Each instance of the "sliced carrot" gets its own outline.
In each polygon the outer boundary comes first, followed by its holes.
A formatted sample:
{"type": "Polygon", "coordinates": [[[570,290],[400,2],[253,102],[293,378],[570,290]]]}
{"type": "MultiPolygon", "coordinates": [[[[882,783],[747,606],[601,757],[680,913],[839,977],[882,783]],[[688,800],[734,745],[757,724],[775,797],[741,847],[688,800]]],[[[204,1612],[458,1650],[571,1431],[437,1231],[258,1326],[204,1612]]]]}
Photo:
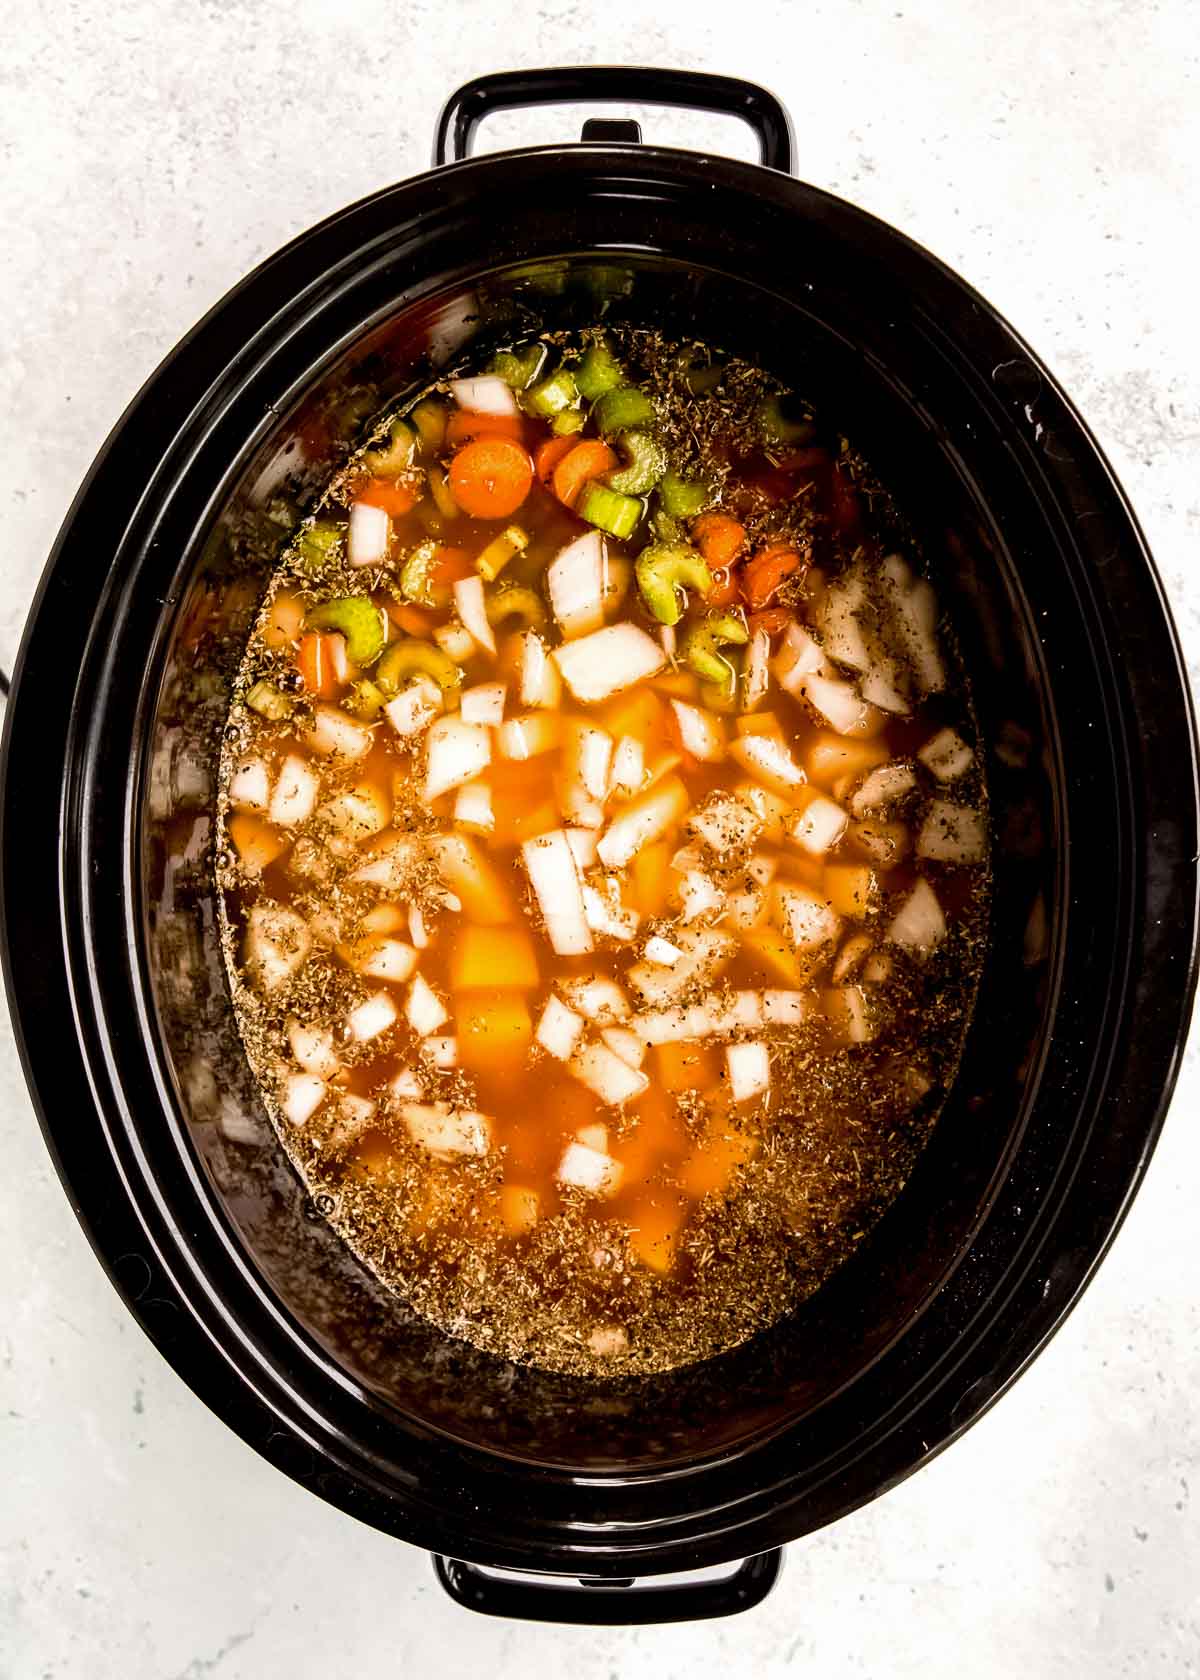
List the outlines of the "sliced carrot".
{"type": "Polygon", "coordinates": [[[739,579],[736,571],[728,567],[718,567],[712,570],[713,584],[705,598],[706,604],[717,607],[731,605],[739,599],[739,579]]]}
{"type": "Polygon", "coordinates": [[[401,516],[410,511],[416,504],[418,496],[407,484],[376,478],[368,481],[362,489],[355,491],[354,500],[382,509],[392,516],[401,516]]]}
{"type": "Polygon", "coordinates": [[[332,698],[336,691],[337,683],[330,639],[316,632],[309,632],[300,638],[296,663],[306,691],[310,694],[323,698],[332,698]]]}
{"type": "Polygon", "coordinates": [[[438,621],[437,615],[417,607],[388,598],[383,602],[386,613],[393,624],[404,633],[419,637],[430,636],[438,621]]]}
{"type": "Polygon", "coordinates": [[[752,609],[766,608],[782,582],[804,565],[801,556],[795,549],[785,544],[771,544],[754,556],[744,568],[741,587],[744,598],[752,609]]]}
{"type": "Polygon", "coordinates": [[[532,484],[533,464],[528,452],[518,443],[508,437],[481,437],[459,449],[451,462],[449,477],[451,490],[460,507],[472,517],[491,519],[507,517],[516,511],[526,499],[532,484]]]}
{"type": "Polygon", "coordinates": [[[535,455],[535,471],[539,481],[549,489],[555,468],[576,446],[578,439],[574,436],[550,436],[538,448],[535,455]]]}
{"type": "Polygon", "coordinates": [[[430,583],[436,589],[448,589],[456,582],[473,574],[475,569],[473,561],[465,549],[439,545],[430,573],[430,583]]]}
{"type": "Polygon", "coordinates": [[[784,631],[793,620],[794,616],[787,608],[776,606],[751,613],[746,621],[751,635],[760,630],[764,630],[772,637],[784,631]]]}
{"type": "Polygon", "coordinates": [[[702,515],[693,522],[691,529],[692,537],[710,568],[726,569],[732,566],[745,544],[746,534],[744,526],[729,515],[718,512],[711,512],[702,515]]]}
{"type": "Polygon", "coordinates": [[[444,442],[447,447],[454,448],[472,439],[482,437],[500,437],[521,441],[525,439],[526,423],[524,417],[519,415],[489,415],[457,410],[447,420],[444,442]]]}
{"type": "Polygon", "coordinates": [[[552,485],[555,496],[567,507],[572,507],[586,483],[617,465],[617,457],[609,447],[598,439],[586,439],[575,443],[557,464],[552,475],[552,485]]]}

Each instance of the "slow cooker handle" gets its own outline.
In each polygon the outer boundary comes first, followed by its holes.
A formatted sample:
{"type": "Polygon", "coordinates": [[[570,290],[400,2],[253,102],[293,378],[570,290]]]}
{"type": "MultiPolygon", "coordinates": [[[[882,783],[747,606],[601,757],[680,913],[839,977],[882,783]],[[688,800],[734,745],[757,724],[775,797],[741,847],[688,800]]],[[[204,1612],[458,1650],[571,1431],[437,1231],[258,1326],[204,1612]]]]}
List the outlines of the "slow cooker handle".
{"type": "Polygon", "coordinates": [[[485,1571],[469,1563],[434,1555],[435,1572],[442,1588],[461,1606],[483,1614],[513,1619],[577,1625],[648,1625],[716,1618],[747,1611],[762,1602],[775,1585],[782,1567],[782,1549],[776,1548],[744,1560],[730,1575],[717,1579],[638,1587],[633,1579],[609,1580],[593,1577],[542,1583],[501,1571],[485,1571]]]}
{"type": "Polygon", "coordinates": [[[627,66],[584,66],[499,72],[474,79],[456,90],[444,107],[436,128],[433,156],[435,166],[468,158],[474,130],[485,117],[501,109],[563,103],[598,102],[642,103],[712,111],[741,118],[758,138],[762,165],[790,174],[794,172],[794,133],[788,112],[775,95],[756,84],[731,77],[691,71],[627,66]]]}

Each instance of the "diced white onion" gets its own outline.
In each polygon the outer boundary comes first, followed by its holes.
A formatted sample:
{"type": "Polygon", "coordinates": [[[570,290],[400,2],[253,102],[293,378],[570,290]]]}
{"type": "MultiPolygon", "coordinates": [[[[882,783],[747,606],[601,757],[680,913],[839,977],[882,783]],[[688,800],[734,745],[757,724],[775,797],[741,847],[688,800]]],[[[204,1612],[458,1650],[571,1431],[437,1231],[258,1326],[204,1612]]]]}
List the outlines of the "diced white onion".
{"type": "Polygon", "coordinates": [[[415,905],[410,905],[408,912],[409,938],[412,944],[418,951],[427,948],[429,944],[429,936],[424,916],[420,908],[415,905]]]}
{"type": "Polygon", "coordinates": [[[408,992],[405,1005],[405,1014],[408,1024],[419,1037],[426,1037],[432,1034],[449,1019],[449,1013],[442,1001],[422,975],[418,973],[414,978],[408,992]]]}
{"type": "Polygon", "coordinates": [[[443,710],[442,692],[429,677],[417,676],[401,693],[387,703],[384,712],[397,735],[408,738],[424,731],[443,710]]]}
{"type": "Polygon", "coordinates": [[[350,945],[341,948],[347,962],[354,972],[365,978],[375,979],[390,984],[401,984],[409,978],[416,966],[417,952],[412,946],[390,937],[367,935],[356,940],[350,945]]]}
{"type": "Polygon", "coordinates": [[[472,658],[476,650],[475,641],[463,624],[455,619],[446,624],[438,626],[432,632],[435,642],[456,664],[463,665],[472,658]]]}
{"type": "Polygon", "coordinates": [[[398,1101],[414,1099],[419,1100],[423,1098],[426,1089],[425,1082],[417,1071],[411,1068],[403,1068],[389,1081],[388,1090],[392,1098],[398,1101]]]}
{"type": "Polygon", "coordinates": [[[881,810],[903,797],[916,786],[916,776],[911,766],[903,761],[894,761],[872,768],[850,799],[851,811],[856,818],[862,818],[881,810]]]}
{"type": "Polygon", "coordinates": [[[680,882],[678,890],[681,908],[679,917],[686,925],[704,915],[722,909],[724,905],[724,895],[707,874],[699,870],[686,872],[680,882]]]}
{"type": "Polygon", "coordinates": [[[722,859],[752,844],[761,830],[761,821],[753,806],[733,794],[721,792],[712,795],[688,818],[686,827],[722,859]]]}
{"type": "Polygon", "coordinates": [[[946,925],[943,911],[934,891],[924,879],[919,879],[899,908],[888,927],[886,939],[917,954],[924,954],[936,948],[946,936],[946,925]]]}
{"type": "Polygon", "coordinates": [[[487,1154],[490,1144],[490,1121],[486,1116],[472,1111],[456,1110],[445,1103],[423,1104],[407,1103],[400,1106],[399,1114],[415,1143],[439,1158],[451,1159],[457,1156],[481,1157],[487,1154]]]}
{"type": "Polygon", "coordinates": [[[924,580],[914,581],[910,569],[899,555],[891,555],[883,561],[880,574],[886,603],[889,607],[903,650],[920,690],[926,694],[940,691],[945,687],[946,677],[937,642],[936,628],[938,613],[937,601],[931,586],[924,580]]]}
{"type": "Polygon", "coordinates": [[[769,989],[762,993],[762,1007],[763,1019],[767,1024],[792,1026],[802,1024],[812,1013],[811,995],[802,991],[769,989]]]}
{"type": "Polygon", "coordinates": [[[689,796],[683,783],[676,777],[670,777],[642,794],[618,813],[599,842],[597,850],[601,862],[608,868],[622,868],[644,846],[656,840],[684,815],[689,802],[689,796]]]}
{"type": "Polygon", "coordinates": [[[329,706],[318,706],[314,712],[312,725],[305,738],[310,748],[321,756],[337,757],[352,761],[360,759],[370,751],[372,739],[370,730],[337,708],[329,706]]]}
{"type": "Polygon", "coordinates": [[[581,1127],[576,1131],[575,1136],[578,1141],[597,1151],[608,1153],[608,1147],[609,1129],[604,1123],[596,1122],[581,1127]]]}
{"type": "Polygon", "coordinates": [[[725,1052],[732,1099],[736,1102],[750,1101],[770,1088],[770,1064],[767,1046],[759,1041],[750,1041],[729,1046],[725,1052]]]}
{"type": "Polygon", "coordinates": [[[449,1071],[458,1065],[458,1047],[457,1038],[451,1035],[427,1036],[422,1042],[421,1055],[441,1070],[449,1071]]]}
{"type": "Polygon", "coordinates": [[[250,759],[242,762],[232,774],[229,784],[229,801],[236,809],[263,813],[267,812],[271,799],[270,773],[266,762],[260,759],[250,759]]]}
{"type": "Polygon", "coordinates": [[[320,808],[319,814],[327,826],[356,845],[387,828],[391,813],[390,799],[378,788],[368,783],[338,793],[320,808]]]}
{"type": "Polygon", "coordinates": [[[460,408],[468,412],[496,416],[516,416],[519,411],[512,388],[502,379],[495,376],[479,376],[450,381],[450,390],[460,408]]]}
{"type": "Polygon", "coordinates": [[[520,701],[523,707],[553,709],[558,708],[561,698],[561,677],[558,667],[551,657],[542,638],[533,630],[521,633],[519,663],[519,679],[520,701]]]}
{"type": "Polygon", "coordinates": [[[361,502],[355,502],[350,513],[347,544],[347,557],[351,566],[364,567],[381,565],[387,560],[390,540],[390,518],[384,509],[361,502]]]}
{"type": "Polygon", "coordinates": [[[647,940],[644,953],[646,960],[659,966],[672,967],[680,960],[683,954],[679,947],[660,936],[656,935],[647,940]]]}
{"type": "Polygon", "coordinates": [[[875,1035],[875,1028],[865,995],[858,985],[844,985],[828,989],[822,993],[822,1006],[831,1024],[853,1043],[868,1043],[875,1035]]]}
{"type": "Polygon", "coordinates": [[[456,825],[481,834],[490,834],[494,829],[495,821],[491,788],[486,781],[475,781],[462,785],[458,791],[454,808],[453,819],[456,825]]]}
{"type": "Polygon", "coordinates": [[[303,918],[288,907],[261,901],[251,907],[247,916],[245,959],[252,978],[265,991],[281,988],[303,966],[312,948],[312,934],[303,918]]]}
{"type": "Polygon", "coordinates": [[[820,795],[810,801],[803,811],[794,813],[787,824],[787,832],[790,839],[813,856],[821,856],[830,850],[844,836],[848,823],[848,814],[834,801],[820,795]]]}
{"type": "Polygon", "coordinates": [[[632,1068],[636,1070],[641,1067],[645,1054],[645,1045],[639,1037],[628,1029],[623,1027],[608,1027],[603,1029],[600,1036],[606,1045],[632,1068]]]}
{"type": "Polygon", "coordinates": [[[673,942],[683,954],[669,967],[646,961],[631,965],[626,977],[646,1003],[663,1004],[671,1002],[694,984],[708,984],[732,958],[737,949],[737,942],[730,934],[710,928],[680,928],[674,931],[673,942]]]}
{"type": "Polygon", "coordinates": [[[280,1106],[286,1118],[293,1126],[300,1127],[307,1123],[324,1100],[327,1088],[324,1080],[314,1074],[304,1073],[296,1073],[286,1076],[280,1106]]]}
{"type": "Polygon", "coordinates": [[[768,663],[770,651],[770,634],[764,629],[759,629],[751,637],[746,656],[743,679],[743,710],[747,712],[755,711],[765,696],[769,686],[770,676],[768,663]]]}
{"type": "Polygon", "coordinates": [[[507,686],[502,682],[477,685],[463,691],[460,701],[460,714],[464,722],[497,726],[503,722],[507,686]]]}
{"type": "Polygon", "coordinates": [[[591,530],[577,538],[560,551],[547,569],[546,580],[553,612],[565,638],[569,640],[599,630],[604,622],[604,589],[607,551],[603,535],[597,530],[591,530]]]}
{"type": "Polygon", "coordinates": [[[564,759],[564,770],[567,776],[578,780],[590,800],[602,803],[608,795],[614,742],[606,731],[583,721],[571,720],[566,731],[564,759]]]}
{"type": "Polygon", "coordinates": [[[304,1072],[317,1075],[323,1079],[331,1079],[340,1069],[340,1063],[334,1051],[332,1032],[303,1022],[294,1017],[289,1020],[287,1028],[290,1047],[297,1062],[304,1072]]]}
{"type": "Polygon", "coordinates": [[[577,1048],[567,1065],[569,1072],[589,1089],[603,1102],[611,1106],[620,1106],[637,1099],[649,1086],[648,1076],[633,1068],[605,1044],[593,1041],[577,1048]]]}
{"type": "Polygon", "coordinates": [[[784,823],[792,808],[787,799],[755,782],[740,782],[732,790],[733,796],[754,812],[760,823],[762,839],[775,844],[783,843],[784,835],[784,823]]]}
{"type": "Polygon", "coordinates": [[[873,661],[858,615],[867,605],[865,583],[860,569],[856,567],[826,588],[816,614],[817,625],[822,635],[824,651],[830,658],[859,672],[867,671],[873,661]]]}
{"type": "Polygon", "coordinates": [[[803,769],[796,761],[785,744],[774,736],[745,735],[732,742],[729,747],[729,753],[740,765],[772,791],[785,794],[804,784],[806,779],[803,769]]]}
{"type": "Polygon", "coordinates": [[[810,889],[797,884],[779,882],[773,888],[773,905],[775,918],[797,951],[807,952],[836,940],[841,930],[841,919],[826,900],[810,889]]]}
{"type": "Polygon", "coordinates": [[[491,761],[491,733],[484,725],[464,723],[458,718],[448,716],[438,719],[429,729],[426,742],[427,762],[424,796],[427,803],[449,791],[478,777],[491,761]]]}
{"type": "Polygon", "coordinates": [[[401,894],[406,890],[421,859],[422,847],[411,835],[398,834],[380,838],[367,861],[354,870],[350,878],[355,883],[377,886],[392,895],[401,894]]]}
{"type": "Polygon", "coordinates": [[[319,780],[304,759],[291,753],[282,761],[270,802],[269,815],[271,821],[279,827],[290,828],[306,820],[314,810],[319,791],[319,780]]]}
{"type": "Polygon", "coordinates": [[[771,670],[784,690],[795,697],[800,695],[800,684],[805,676],[814,673],[827,673],[830,668],[822,650],[806,629],[794,621],[786,629],[771,665],[771,670]]]}
{"type": "Polygon", "coordinates": [[[578,869],[582,873],[595,865],[599,835],[598,828],[569,827],[564,831],[578,869]]]}
{"type": "Polygon", "coordinates": [[[576,698],[585,703],[601,701],[661,671],[665,661],[660,646],[636,625],[627,621],[606,627],[560,646],[553,655],[564,679],[576,698]]]}
{"type": "Polygon", "coordinates": [[[682,746],[687,753],[701,762],[718,762],[724,757],[726,737],[724,727],[720,719],[713,713],[673,697],[670,702],[682,746]]]}
{"type": "Polygon", "coordinates": [[[554,830],[522,843],[522,858],[540,908],[548,937],[555,952],[560,955],[574,955],[590,952],[594,947],[585,918],[579,873],[566,834],[561,830],[554,830]]]}
{"type": "Polygon", "coordinates": [[[388,1030],[397,1019],[397,1011],[394,1002],[388,993],[381,991],[373,994],[351,1010],[347,1018],[347,1026],[352,1037],[359,1042],[366,1042],[388,1030]]]}
{"type": "Polygon", "coordinates": [[[622,989],[614,980],[602,975],[588,975],[564,980],[560,983],[562,992],[571,1006],[588,1019],[599,1025],[612,1025],[625,1020],[631,1011],[628,1000],[622,989]]]}
{"type": "Polygon", "coordinates": [[[918,751],[917,757],[938,780],[948,782],[959,778],[969,770],[974,760],[972,750],[952,728],[944,728],[931,737],[918,751]]]}
{"type": "Polygon", "coordinates": [[[557,747],[561,736],[561,723],[557,715],[547,711],[535,711],[503,722],[497,732],[497,743],[501,757],[517,762],[525,761],[557,747]]]}
{"type": "Polygon", "coordinates": [[[494,656],[496,652],[496,644],[493,631],[486,614],[483,580],[478,574],[455,581],[453,588],[455,606],[465,628],[478,645],[494,656]]]}
{"type": "Polygon", "coordinates": [[[607,936],[622,942],[630,942],[636,935],[640,922],[639,914],[621,902],[619,884],[614,877],[607,877],[604,890],[585,881],[581,886],[585,917],[592,932],[602,936],[607,936]]]}
{"type": "Polygon", "coordinates": [[[816,673],[809,673],[798,682],[798,692],[828,724],[835,733],[853,736],[862,735],[873,723],[873,710],[861,697],[850,683],[816,673]]]}
{"type": "Polygon", "coordinates": [[[932,801],[915,843],[915,855],[929,861],[961,865],[980,863],[985,856],[987,847],[986,828],[982,813],[969,807],[946,800],[932,801]]]}
{"type": "Polygon", "coordinates": [[[565,1005],[558,997],[551,995],[547,1000],[538,1023],[535,1034],[536,1040],[549,1054],[562,1061],[568,1060],[575,1048],[584,1027],[583,1018],[565,1005]]]}
{"type": "Polygon", "coordinates": [[[560,1161],[556,1175],[560,1183],[594,1195],[611,1196],[619,1186],[622,1175],[622,1167],[609,1156],[577,1141],[572,1141],[567,1147],[560,1161]]]}

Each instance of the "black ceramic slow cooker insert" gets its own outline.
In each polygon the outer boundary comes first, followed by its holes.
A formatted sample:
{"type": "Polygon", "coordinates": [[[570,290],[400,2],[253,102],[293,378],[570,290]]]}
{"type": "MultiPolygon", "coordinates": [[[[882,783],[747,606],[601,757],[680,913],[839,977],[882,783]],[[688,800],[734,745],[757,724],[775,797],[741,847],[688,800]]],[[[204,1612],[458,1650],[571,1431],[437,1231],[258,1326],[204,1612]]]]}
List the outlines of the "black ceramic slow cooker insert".
{"type": "Polygon", "coordinates": [[[372,1525],[439,1554],[444,1582],[474,1607],[567,1620],[648,1620],[716,1614],[755,1602],[775,1578],[779,1546],[835,1519],[907,1475],[969,1425],[1029,1363],[1089,1280],[1140,1182],[1174,1083],[1195,983],[1197,811],[1194,732],[1179,650],[1145,541],[1106,461],[1057,384],[996,311],[928,253],[861,210],[793,180],[790,124],[770,94],[723,77],[591,68],[483,78],[454,95],[439,126],[435,170],[368,198],[306,233],[244,280],[182,342],[137,396],[94,464],[51,554],[24,639],[5,725],[2,862],[5,976],[29,1084],[67,1194],[128,1307],[185,1381],[255,1449],[311,1490],[372,1525]],[[349,444],[365,413],[517,323],[553,326],[597,315],[678,329],[769,364],[855,439],[911,516],[968,658],[986,751],[996,855],[990,950],[959,1080],[905,1192],[831,1283],[774,1329],[718,1360],[658,1377],[599,1385],[502,1363],[421,1323],[350,1256],[306,1197],[260,1108],[237,1039],[215,936],[208,859],[216,728],[261,581],[244,540],[322,449],[349,444]],[[474,124],[500,106],[581,99],[687,104],[744,116],[761,139],[762,167],[639,143],[635,124],[588,124],[583,142],[468,159],[474,124]],[[749,1559],[719,1582],[616,1584],[749,1559]],[[313,415],[343,414],[347,435],[314,441],[313,415]]]}

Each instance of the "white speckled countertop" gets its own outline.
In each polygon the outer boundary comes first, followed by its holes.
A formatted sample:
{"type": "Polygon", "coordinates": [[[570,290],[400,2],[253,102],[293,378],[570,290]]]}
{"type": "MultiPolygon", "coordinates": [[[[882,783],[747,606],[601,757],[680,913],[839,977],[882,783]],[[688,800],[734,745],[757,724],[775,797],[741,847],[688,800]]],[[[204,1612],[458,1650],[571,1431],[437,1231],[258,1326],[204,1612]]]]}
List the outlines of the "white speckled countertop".
{"type": "MultiPolygon", "coordinates": [[[[256,261],[323,215],[425,164],[438,105],[454,84],[486,69],[570,61],[677,63],[760,79],[785,97],[797,121],[801,174],[897,223],[962,272],[1013,321],[1064,380],[1100,437],[1142,516],[1195,670],[1200,654],[1200,332],[1181,227],[1196,238],[1200,39],[1194,0],[811,0],[803,6],[745,0],[713,22],[698,4],[543,0],[526,8],[303,0],[272,9],[249,0],[60,0],[5,10],[0,118],[4,344],[0,497],[4,522],[0,660],[9,667],[42,561],[80,477],[125,402],[182,332],[256,261]]],[[[570,1670],[577,1680],[729,1674],[1062,1680],[1200,1675],[1200,1218],[1200,1077],[1194,1044],[1147,1184],[1098,1279],[1062,1332],[1016,1388],[953,1449],[883,1500],[790,1549],[784,1579],[767,1606],[741,1621],[646,1631],[557,1631],[474,1619],[442,1599],[426,1557],[351,1521],[272,1470],[207,1412],[152,1350],[92,1260],[42,1146],[5,1026],[0,1061],[0,1680],[258,1680],[486,1673],[498,1680],[570,1670]]],[[[649,136],[749,152],[736,129],[660,113],[646,123],[649,136]]],[[[494,125],[497,144],[572,136],[578,120],[547,112],[494,125]]]]}

